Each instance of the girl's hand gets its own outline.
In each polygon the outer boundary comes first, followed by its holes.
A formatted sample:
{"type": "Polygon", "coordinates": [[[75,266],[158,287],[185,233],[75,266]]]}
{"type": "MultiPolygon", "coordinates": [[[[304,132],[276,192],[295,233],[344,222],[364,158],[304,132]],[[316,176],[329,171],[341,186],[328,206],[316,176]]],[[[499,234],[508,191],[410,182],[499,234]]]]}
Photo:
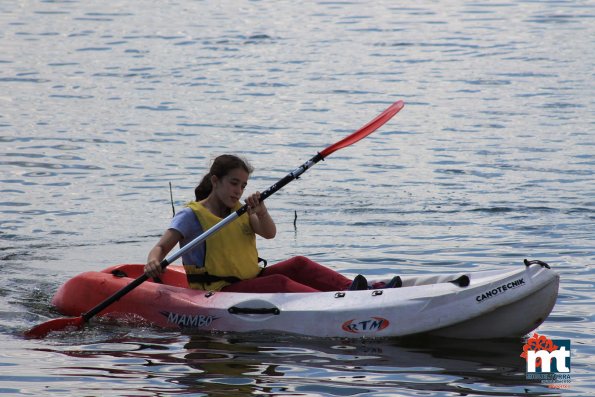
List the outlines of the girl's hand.
{"type": "Polygon", "coordinates": [[[164,271],[161,266],[159,261],[155,259],[153,259],[148,261],[144,268],[145,273],[149,278],[153,278],[157,277],[163,273],[164,271]]]}
{"type": "Polygon", "coordinates": [[[260,193],[258,191],[247,197],[245,201],[248,206],[248,211],[249,215],[255,214],[256,216],[260,217],[268,213],[265,203],[260,201],[260,193]]]}
{"type": "Polygon", "coordinates": [[[276,234],[276,226],[267,209],[264,202],[260,201],[260,192],[256,192],[248,197],[245,202],[248,206],[248,214],[250,217],[250,224],[254,232],[262,237],[269,239],[274,238],[276,234]]]}
{"type": "Polygon", "coordinates": [[[145,265],[144,270],[145,274],[149,277],[157,277],[166,270],[161,267],[160,263],[168,252],[170,252],[173,247],[184,237],[177,230],[171,229],[167,229],[164,233],[159,241],[151,250],[148,255],[147,262],[145,265]]]}

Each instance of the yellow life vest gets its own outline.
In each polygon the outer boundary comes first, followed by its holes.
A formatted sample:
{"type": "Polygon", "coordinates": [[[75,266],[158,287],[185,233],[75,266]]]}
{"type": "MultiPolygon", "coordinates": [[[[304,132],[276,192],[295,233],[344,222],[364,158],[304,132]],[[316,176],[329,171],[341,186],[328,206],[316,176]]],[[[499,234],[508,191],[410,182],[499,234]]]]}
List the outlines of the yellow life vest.
{"type": "MultiPolygon", "coordinates": [[[[258,254],[256,246],[256,236],[250,224],[249,217],[246,215],[232,221],[219,231],[210,236],[205,242],[205,260],[204,267],[199,267],[195,265],[184,264],[185,271],[189,275],[206,273],[211,276],[236,278],[242,280],[256,278],[260,271],[258,264],[258,254]]],[[[202,203],[194,201],[186,205],[191,208],[198,219],[205,232],[223,219],[211,213],[202,203]]],[[[194,289],[217,291],[231,283],[223,280],[208,283],[202,282],[193,282],[189,281],[190,287],[194,289]]],[[[238,202],[233,211],[239,209],[242,205],[238,202]]]]}

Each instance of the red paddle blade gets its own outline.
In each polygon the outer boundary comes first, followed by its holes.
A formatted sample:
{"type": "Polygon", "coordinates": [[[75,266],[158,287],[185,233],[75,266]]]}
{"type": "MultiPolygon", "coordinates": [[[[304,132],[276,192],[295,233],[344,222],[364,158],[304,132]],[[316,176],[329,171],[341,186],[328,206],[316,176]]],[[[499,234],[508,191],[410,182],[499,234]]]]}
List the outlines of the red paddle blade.
{"type": "Polygon", "coordinates": [[[38,325],[25,332],[25,337],[30,338],[41,339],[48,335],[50,332],[67,330],[74,329],[78,329],[82,328],[85,322],[84,318],[82,317],[68,318],[62,318],[54,319],[38,325]]]}
{"type": "Polygon", "coordinates": [[[378,116],[367,124],[349,136],[321,151],[320,154],[323,158],[340,149],[355,143],[369,135],[383,125],[401,110],[405,104],[401,100],[394,103],[378,116]]]}

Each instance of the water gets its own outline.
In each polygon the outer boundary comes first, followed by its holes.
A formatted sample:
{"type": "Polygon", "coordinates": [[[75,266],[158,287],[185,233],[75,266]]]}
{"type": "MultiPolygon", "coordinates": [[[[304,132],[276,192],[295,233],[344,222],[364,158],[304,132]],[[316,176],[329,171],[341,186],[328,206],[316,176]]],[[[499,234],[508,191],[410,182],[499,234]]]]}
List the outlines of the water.
{"type": "Polygon", "coordinates": [[[404,396],[593,394],[595,219],[594,57],[595,5],[592,1],[423,2],[401,5],[391,2],[267,2],[137,1],[117,0],[110,2],[50,1],[8,1],[0,3],[0,286],[0,393],[8,395],[245,395],[404,396]],[[214,155],[230,152],[244,154],[257,169],[247,190],[262,190],[319,151],[358,128],[399,98],[407,107],[380,131],[330,157],[268,200],[279,230],[276,240],[259,242],[260,254],[272,263],[300,253],[350,275],[361,273],[373,276],[515,267],[526,257],[548,261],[561,276],[560,296],[552,314],[537,331],[549,337],[572,340],[572,380],[570,390],[560,391],[526,380],[521,341],[460,342],[448,340],[399,340],[325,341],[276,335],[190,335],[151,328],[94,324],[83,331],[38,341],[23,340],[22,331],[57,315],[48,304],[57,287],[75,274],[126,262],[142,262],[171,217],[169,182],[177,209],[192,197],[193,189],[214,155]]]}

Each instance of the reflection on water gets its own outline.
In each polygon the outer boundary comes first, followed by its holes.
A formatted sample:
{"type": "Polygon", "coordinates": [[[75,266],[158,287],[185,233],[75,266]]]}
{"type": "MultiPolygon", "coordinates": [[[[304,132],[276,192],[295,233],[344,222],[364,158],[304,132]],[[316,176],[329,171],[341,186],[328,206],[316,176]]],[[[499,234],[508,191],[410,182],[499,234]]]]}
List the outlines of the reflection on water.
{"type": "Polygon", "coordinates": [[[62,381],[76,384],[81,393],[109,392],[102,388],[101,378],[106,377],[119,380],[111,389],[114,395],[152,393],[223,395],[321,395],[334,396],[357,395],[396,395],[413,396],[422,393],[490,395],[547,395],[548,389],[525,379],[524,362],[519,356],[522,351],[522,340],[502,340],[475,342],[438,339],[384,340],[326,340],[299,338],[276,335],[199,335],[141,336],[139,332],[135,337],[123,337],[88,343],[89,335],[80,335],[87,343],[76,342],[76,336],[72,335],[68,343],[37,347],[30,355],[44,355],[52,361],[39,366],[47,371],[51,367],[51,378],[62,380],[49,387],[48,391],[58,391],[62,381]],[[63,360],[56,359],[56,353],[64,356],[63,360]]]}

